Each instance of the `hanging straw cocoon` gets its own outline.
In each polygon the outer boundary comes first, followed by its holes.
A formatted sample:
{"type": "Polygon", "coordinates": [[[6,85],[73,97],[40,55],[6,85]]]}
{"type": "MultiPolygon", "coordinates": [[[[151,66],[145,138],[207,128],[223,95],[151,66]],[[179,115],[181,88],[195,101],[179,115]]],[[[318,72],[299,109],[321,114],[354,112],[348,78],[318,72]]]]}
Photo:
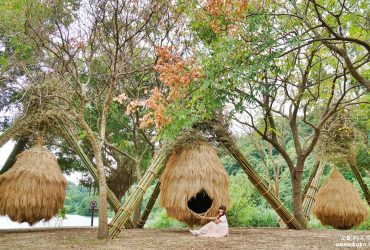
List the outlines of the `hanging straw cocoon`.
{"type": "Polygon", "coordinates": [[[313,208],[313,214],[320,220],[323,225],[330,225],[338,229],[349,229],[360,224],[366,220],[368,215],[366,207],[362,201],[358,192],[352,184],[345,180],[342,174],[336,169],[334,169],[327,181],[319,190],[316,196],[316,201],[313,208]]]}
{"type": "Polygon", "coordinates": [[[204,224],[210,220],[201,219],[196,215],[199,214],[210,216],[216,216],[218,212],[218,207],[221,205],[229,206],[228,177],[226,172],[215,150],[207,142],[194,142],[194,144],[183,146],[173,152],[168,161],[161,178],[160,195],[160,205],[166,209],[168,215],[186,223],[189,225],[204,224]]]}
{"type": "Polygon", "coordinates": [[[12,221],[16,221],[20,223],[27,222],[31,225],[43,219],[47,221],[57,214],[58,210],[63,207],[67,182],[58,164],[55,156],[50,153],[39,144],[36,145],[17,156],[17,160],[12,168],[0,176],[0,215],[8,215],[12,221]]]}

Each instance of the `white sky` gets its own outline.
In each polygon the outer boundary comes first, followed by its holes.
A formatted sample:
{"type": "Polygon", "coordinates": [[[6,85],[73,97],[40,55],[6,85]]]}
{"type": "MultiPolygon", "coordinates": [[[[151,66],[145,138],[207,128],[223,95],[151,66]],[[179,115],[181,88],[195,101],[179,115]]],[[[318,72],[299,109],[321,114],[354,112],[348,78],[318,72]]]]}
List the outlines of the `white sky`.
{"type": "Polygon", "coordinates": [[[14,145],[14,142],[12,141],[8,141],[10,142],[7,142],[4,146],[0,148],[0,169],[2,168],[9,155],[10,154],[12,149],[14,145]]]}

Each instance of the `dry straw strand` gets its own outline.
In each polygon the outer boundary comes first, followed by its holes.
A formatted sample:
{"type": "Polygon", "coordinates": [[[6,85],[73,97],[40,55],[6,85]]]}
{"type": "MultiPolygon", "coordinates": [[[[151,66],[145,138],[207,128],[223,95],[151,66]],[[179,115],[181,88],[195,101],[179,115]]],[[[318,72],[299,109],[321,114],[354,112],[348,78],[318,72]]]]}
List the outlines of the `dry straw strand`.
{"type": "Polygon", "coordinates": [[[19,222],[27,222],[31,225],[43,219],[47,221],[57,214],[58,210],[63,207],[67,182],[58,164],[55,156],[50,153],[39,144],[37,144],[17,156],[17,160],[12,168],[8,171],[0,176],[0,215],[8,215],[11,220],[19,222]]]}
{"type": "Polygon", "coordinates": [[[334,169],[327,181],[320,189],[317,194],[315,203],[313,209],[313,214],[320,220],[323,225],[330,225],[338,229],[348,229],[359,225],[367,219],[368,213],[366,208],[360,197],[359,193],[351,183],[345,180],[342,174],[336,169],[334,169]]]}
{"type": "Polygon", "coordinates": [[[215,150],[207,142],[200,140],[196,140],[193,144],[188,143],[183,147],[179,147],[178,150],[174,150],[167,163],[161,178],[161,187],[160,203],[162,207],[166,208],[168,215],[186,223],[189,225],[203,224],[209,221],[200,218],[196,216],[189,210],[187,202],[199,192],[203,189],[213,201],[211,206],[207,212],[207,216],[216,216],[219,205],[224,205],[229,206],[228,177],[226,172],[215,150]]]}

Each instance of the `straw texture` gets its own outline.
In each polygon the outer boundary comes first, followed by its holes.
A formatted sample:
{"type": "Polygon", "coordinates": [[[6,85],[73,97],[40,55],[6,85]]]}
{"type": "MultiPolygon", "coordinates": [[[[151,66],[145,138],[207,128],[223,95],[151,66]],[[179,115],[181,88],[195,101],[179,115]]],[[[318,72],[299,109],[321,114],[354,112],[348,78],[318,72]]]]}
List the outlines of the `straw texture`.
{"type": "Polygon", "coordinates": [[[349,229],[360,224],[366,220],[368,215],[366,207],[362,201],[358,192],[352,184],[345,180],[341,173],[335,168],[327,181],[321,188],[317,194],[315,203],[313,209],[313,214],[320,220],[323,225],[330,225],[338,229],[349,229]]]}
{"type": "Polygon", "coordinates": [[[203,189],[213,201],[211,206],[207,212],[207,216],[216,216],[220,205],[229,206],[229,195],[228,188],[229,184],[227,174],[215,150],[210,145],[205,142],[198,142],[193,145],[187,145],[185,147],[175,150],[170,157],[167,163],[161,178],[161,186],[160,205],[166,209],[168,215],[186,223],[189,225],[204,224],[209,221],[195,217],[188,207],[188,201],[203,189]]]}
{"type": "Polygon", "coordinates": [[[19,222],[27,222],[31,225],[43,219],[47,221],[53,217],[63,205],[65,197],[65,192],[67,185],[67,181],[63,175],[55,156],[50,153],[40,145],[38,144],[18,155],[14,166],[8,171],[0,176],[0,215],[8,215],[11,220],[19,222]]]}

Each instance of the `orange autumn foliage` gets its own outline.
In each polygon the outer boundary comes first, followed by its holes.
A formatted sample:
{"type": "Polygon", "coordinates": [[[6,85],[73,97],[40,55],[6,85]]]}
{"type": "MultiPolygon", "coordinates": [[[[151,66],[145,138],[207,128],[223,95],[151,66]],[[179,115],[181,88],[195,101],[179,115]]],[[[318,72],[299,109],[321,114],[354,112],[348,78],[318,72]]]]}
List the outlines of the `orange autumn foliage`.
{"type": "Polygon", "coordinates": [[[156,50],[159,58],[155,67],[155,69],[160,75],[160,79],[163,84],[169,89],[169,93],[167,99],[169,101],[183,97],[186,93],[187,88],[192,81],[198,78],[202,78],[201,69],[194,65],[194,61],[191,59],[184,59],[175,51],[173,47],[158,47],[156,50]]]}
{"type": "Polygon", "coordinates": [[[124,93],[114,98],[114,100],[121,104],[127,103],[126,112],[124,112],[128,115],[135,113],[142,107],[147,107],[150,111],[138,120],[140,120],[140,128],[145,128],[155,123],[157,129],[162,128],[170,122],[170,118],[165,115],[166,109],[171,102],[174,101],[186,98],[189,86],[194,81],[203,77],[201,68],[197,65],[193,59],[184,59],[177,53],[174,47],[158,47],[156,50],[158,57],[157,63],[154,68],[159,74],[159,78],[165,87],[161,90],[157,87],[151,90],[149,98],[143,101],[135,99],[128,102],[128,98],[124,93]]]}
{"type": "Polygon", "coordinates": [[[170,122],[170,118],[165,115],[166,108],[171,101],[182,99],[186,97],[189,85],[196,80],[203,77],[201,68],[195,64],[194,59],[183,59],[176,51],[174,47],[158,47],[156,50],[158,57],[157,63],[154,69],[159,73],[159,77],[165,88],[166,97],[158,88],[152,89],[150,97],[145,101],[145,105],[150,109],[150,112],[140,119],[140,127],[143,128],[148,126],[151,124],[155,124],[158,130],[170,122]]]}
{"type": "Polygon", "coordinates": [[[209,24],[214,32],[218,33],[222,31],[226,31],[230,34],[234,34],[240,27],[235,22],[242,21],[246,16],[246,11],[248,7],[249,1],[247,0],[207,0],[206,7],[205,7],[207,14],[211,16],[212,18],[209,24]],[[227,27],[222,27],[222,19],[230,23],[227,27]]]}

